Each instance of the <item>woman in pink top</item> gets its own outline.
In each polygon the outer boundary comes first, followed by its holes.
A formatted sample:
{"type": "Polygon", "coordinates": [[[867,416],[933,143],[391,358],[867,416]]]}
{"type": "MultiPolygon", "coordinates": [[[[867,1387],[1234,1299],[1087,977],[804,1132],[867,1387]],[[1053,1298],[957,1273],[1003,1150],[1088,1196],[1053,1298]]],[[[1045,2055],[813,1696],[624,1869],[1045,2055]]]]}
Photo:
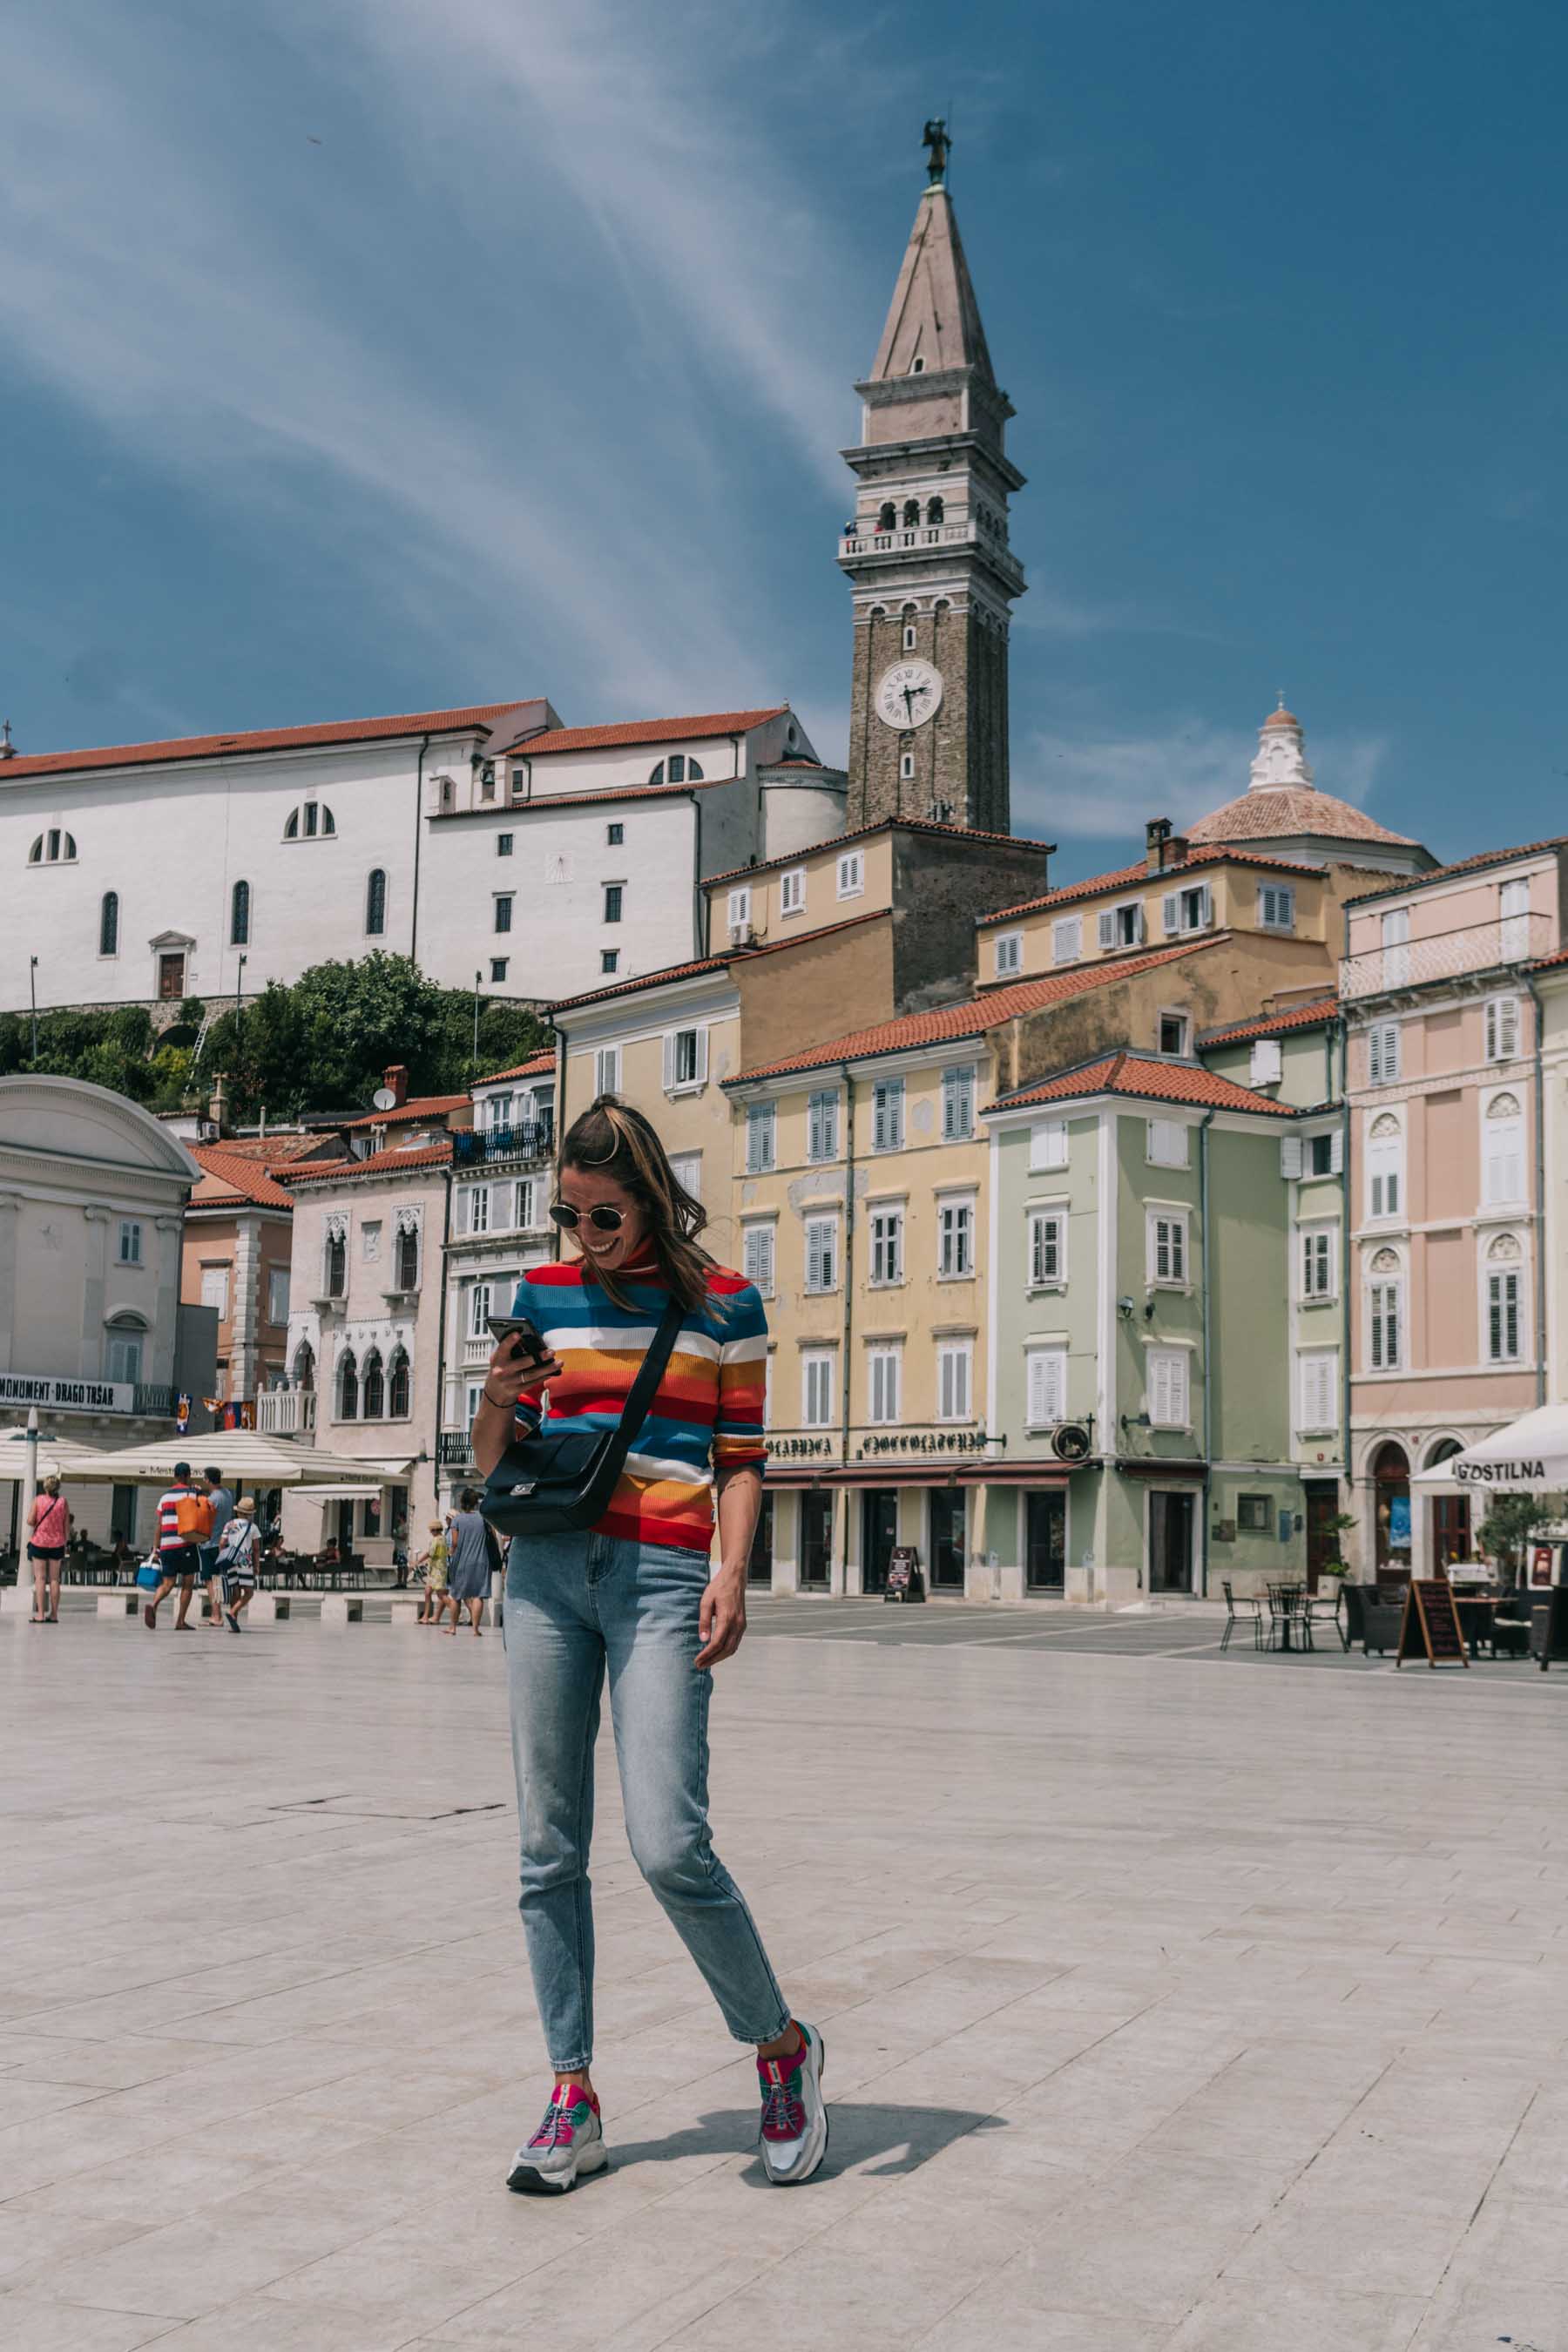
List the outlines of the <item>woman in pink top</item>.
{"type": "Polygon", "coordinates": [[[72,1522],[70,1509],[61,1491],[58,1474],[47,1475],[42,1489],[35,1497],[28,1515],[28,1558],[33,1569],[35,1601],[32,1622],[58,1622],[62,1566],[72,1522]]]}

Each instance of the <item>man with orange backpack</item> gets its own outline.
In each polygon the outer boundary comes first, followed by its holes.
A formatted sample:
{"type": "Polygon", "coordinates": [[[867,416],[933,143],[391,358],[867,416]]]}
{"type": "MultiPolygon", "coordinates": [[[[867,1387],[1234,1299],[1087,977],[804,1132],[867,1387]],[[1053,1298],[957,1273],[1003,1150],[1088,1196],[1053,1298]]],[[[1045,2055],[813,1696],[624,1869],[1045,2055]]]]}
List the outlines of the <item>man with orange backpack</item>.
{"type": "Polygon", "coordinates": [[[177,1581],[181,1589],[174,1630],[188,1630],[186,1620],[195,1583],[201,1568],[200,1547],[211,1533],[212,1506],[192,1487],[189,1464],[175,1463],[172,1486],[158,1498],[157,1516],[160,1581],[142,1611],[144,1624],[151,1630],[156,1628],[158,1605],[177,1581]]]}

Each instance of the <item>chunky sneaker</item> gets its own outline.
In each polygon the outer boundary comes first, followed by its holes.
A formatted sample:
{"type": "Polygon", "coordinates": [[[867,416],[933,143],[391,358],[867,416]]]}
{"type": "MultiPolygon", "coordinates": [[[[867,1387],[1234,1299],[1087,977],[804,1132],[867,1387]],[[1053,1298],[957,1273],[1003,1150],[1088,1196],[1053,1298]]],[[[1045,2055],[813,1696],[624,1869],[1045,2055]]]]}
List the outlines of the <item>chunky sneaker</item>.
{"type": "Polygon", "coordinates": [[[507,2186],[520,2194],[565,2193],[574,2188],[579,2177],[590,2177],[607,2168],[607,2152],[604,2140],[598,2099],[593,2093],[566,2082],[557,2082],[539,2129],[515,2155],[507,2186]]]}
{"type": "Polygon", "coordinates": [[[763,2102],[759,2141],[768,2179],[776,2185],[794,2185],[810,2179],[821,2165],[827,2148],[829,2125],[820,2084],[826,2053],[818,2031],[795,2021],[804,2041],[801,2049],[788,2057],[757,2060],[763,2102]]]}

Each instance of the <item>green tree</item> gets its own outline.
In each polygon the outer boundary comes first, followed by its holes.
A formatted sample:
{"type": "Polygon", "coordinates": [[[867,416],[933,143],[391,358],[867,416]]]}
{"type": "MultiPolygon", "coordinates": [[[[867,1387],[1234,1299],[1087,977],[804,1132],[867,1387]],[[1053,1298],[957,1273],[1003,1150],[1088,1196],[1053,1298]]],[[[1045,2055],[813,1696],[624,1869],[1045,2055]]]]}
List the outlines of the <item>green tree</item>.
{"type": "Polygon", "coordinates": [[[1559,1516],[1555,1503],[1545,1497],[1521,1493],[1494,1495],[1489,1498],[1487,1517],[1478,1532],[1477,1542],[1483,1556],[1496,1560],[1501,1572],[1500,1580],[1509,1590],[1521,1581],[1524,1553],[1535,1531],[1559,1516]]]}

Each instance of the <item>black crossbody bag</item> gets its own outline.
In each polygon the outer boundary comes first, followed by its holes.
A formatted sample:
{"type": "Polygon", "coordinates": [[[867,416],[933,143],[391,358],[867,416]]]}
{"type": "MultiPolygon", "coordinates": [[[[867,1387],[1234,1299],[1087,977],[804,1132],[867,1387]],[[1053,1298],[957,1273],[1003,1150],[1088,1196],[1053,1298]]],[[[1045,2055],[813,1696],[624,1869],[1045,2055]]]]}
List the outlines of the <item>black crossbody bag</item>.
{"type": "Polygon", "coordinates": [[[614,1430],[538,1434],[513,1443],[489,1475],[479,1506],[484,1519],[502,1536],[540,1536],[592,1528],[606,1512],[633,1441],[647,1413],[671,1355],[684,1311],[680,1300],[672,1294],[614,1430]]]}

